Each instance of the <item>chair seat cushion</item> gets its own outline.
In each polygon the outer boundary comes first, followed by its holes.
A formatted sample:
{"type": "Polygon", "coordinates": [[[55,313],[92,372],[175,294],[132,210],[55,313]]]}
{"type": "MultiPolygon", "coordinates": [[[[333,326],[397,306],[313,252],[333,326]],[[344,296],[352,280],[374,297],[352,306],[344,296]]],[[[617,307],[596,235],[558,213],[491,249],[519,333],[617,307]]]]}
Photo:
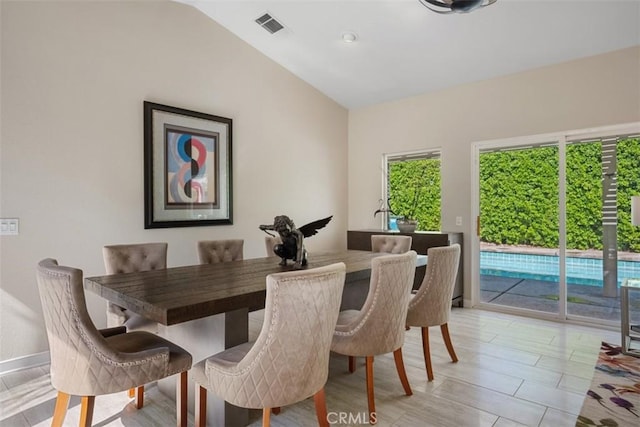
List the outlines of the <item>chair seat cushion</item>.
{"type": "Polygon", "coordinates": [[[168,347],[170,352],[167,376],[186,371],[190,368],[192,361],[192,355],[179,346],[159,336],[147,332],[137,331],[127,333],[112,336],[106,338],[109,345],[118,351],[126,353],[133,353],[153,349],[160,347],[168,347]]]}
{"type": "Polygon", "coordinates": [[[208,358],[208,363],[217,365],[219,367],[223,368],[227,367],[231,367],[235,365],[242,360],[253,346],[255,342],[247,342],[231,348],[212,356],[208,358]]]}
{"type": "Polygon", "coordinates": [[[345,310],[340,312],[338,317],[336,330],[340,330],[344,327],[349,325],[353,323],[358,319],[361,314],[360,310],[345,310]]]}
{"type": "Polygon", "coordinates": [[[203,387],[208,388],[208,380],[206,374],[206,367],[207,363],[212,363],[222,369],[227,369],[231,368],[241,361],[252,347],[255,342],[247,342],[223,351],[199,362],[192,367],[191,371],[191,375],[195,382],[203,387]]]}

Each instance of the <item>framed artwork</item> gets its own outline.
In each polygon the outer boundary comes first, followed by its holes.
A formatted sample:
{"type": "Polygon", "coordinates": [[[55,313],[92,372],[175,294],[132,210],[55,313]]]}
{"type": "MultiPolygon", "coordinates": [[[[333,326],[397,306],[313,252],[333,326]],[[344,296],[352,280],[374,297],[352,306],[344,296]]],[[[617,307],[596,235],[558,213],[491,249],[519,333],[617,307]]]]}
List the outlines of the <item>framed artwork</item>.
{"type": "Polygon", "coordinates": [[[145,229],[160,228],[232,224],[232,120],[227,118],[144,101],[144,167],[145,229]]]}

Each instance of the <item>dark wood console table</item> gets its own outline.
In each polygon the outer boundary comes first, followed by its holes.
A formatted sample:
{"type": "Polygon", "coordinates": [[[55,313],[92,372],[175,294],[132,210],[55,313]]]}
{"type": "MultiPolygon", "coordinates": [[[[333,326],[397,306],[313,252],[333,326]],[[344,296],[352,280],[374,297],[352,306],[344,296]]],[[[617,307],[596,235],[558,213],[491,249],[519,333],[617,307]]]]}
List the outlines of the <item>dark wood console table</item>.
{"type": "MultiPolygon", "coordinates": [[[[396,235],[407,235],[412,237],[412,245],[411,249],[415,250],[418,254],[427,254],[427,249],[431,247],[446,246],[457,243],[461,245],[461,254],[452,301],[462,308],[463,302],[463,242],[463,233],[459,232],[425,232],[401,233],[397,231],[370,229],[363,230],[349,230],[347,233],[347,247],[351,250],[358,250],[371,251],[371,235],[385,234],[396,235]]],[[[416,275],[414,283],[414,289],[419,288],[426,270],[425,266],[416,268],[416,275]]]]}

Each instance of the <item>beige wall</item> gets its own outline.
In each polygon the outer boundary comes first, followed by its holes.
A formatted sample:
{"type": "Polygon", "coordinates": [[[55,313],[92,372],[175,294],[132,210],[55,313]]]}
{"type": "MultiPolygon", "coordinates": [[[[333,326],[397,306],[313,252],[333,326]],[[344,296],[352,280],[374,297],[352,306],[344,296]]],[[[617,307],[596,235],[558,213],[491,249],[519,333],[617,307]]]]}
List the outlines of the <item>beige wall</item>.
{"type": "MultiPolygon", "coordinates": [[[[0,238],[0,361],[43,351],[47,349],[34,274],[34,266],[42,257],[57,257],[61,263],[82,267],[87,275],[103,274],[100,246],[111,243],[169,241],[169,266],[192,264],[196,261],[195,243],[198,239],[244,237],[246,258],[263,256],[263,236],[256,226],[286,212],[300,224],[333,213],[332,224],[307,242],[310,250],[345,247],[345,230],[380,226],[372,217],[381,194],[381,154],[442,146],[443,202],[443,229],[464,232],[466,249],[470,250],[470,188],[471,144],[475,141],[640,121],[640,47],[348,112],[310,87],[189,6],[166,2],[0,2],[1,36],[0,77],[0,217],[20,217],[21,235],[0,238]],[[234,226],[143,230],[142,101],[147,100],[233,118],[234,226]],[[463,216],[463,227],[455,227],[455,216],[463,216]]],[[[104,302],[88,293],[91,313],[98,326],[104,325],[104,302]]],[[[470,296],[469,253],[465,255],[465,293],[470,296]]]]}
{"type": "Polygon", "coordinates": [[[373,215],[382,193],[382,154],[387,153],[442,147],[442,229],[446,231],[460,231],[465,233],[464,276],[466,303],[471,299],[470,255],[472,226],[471,209],[471,147],[473,142],[627,123],[640,120],[640,46],[607,54],[453,88],[439,92],[349,111],[349,229],[381,227],[379,219],[374,220],[373,215]],[[463,217],[463,226],[455,226],[455,216],[463,217]]]}
{"type": "MultiPolygon", "coordinates": [[[[279,214],[288,214],[299,224],[333,214],[333,222],[306,243],[310,251],[346,247],[347,201],[347,111],[258,52],[190,6],[169,2],[2,2],[1,7],[1,159],[0,216],[20,218],[20,235],[0,238],[0,361],[47,350],[34,269],[38,260],[53,256],[63,263],[82,268],[86,275],[104,274],[100,248],[106,244],[153,241],[169,242],[169,266],[197,263],[195,243],[198,239],[245,238],[245,258],[264,256],[264,234],[256,228],[279,214]],[[160,103],[233,118],[233,161],[234,225],[228,226],[143,230],[143,99],[160,103]]],[[[104,325],[104,301],[88,293],[90,312],[98,326],[104,325]]]]}

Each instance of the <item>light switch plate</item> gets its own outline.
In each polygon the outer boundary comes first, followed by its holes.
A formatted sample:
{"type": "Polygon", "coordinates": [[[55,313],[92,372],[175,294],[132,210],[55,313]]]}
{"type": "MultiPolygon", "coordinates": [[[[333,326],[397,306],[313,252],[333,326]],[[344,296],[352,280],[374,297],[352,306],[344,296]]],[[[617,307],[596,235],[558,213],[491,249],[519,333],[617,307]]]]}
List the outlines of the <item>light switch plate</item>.
{"type": "Polygon", "coordinates": [[[2,218],[0,221],[0,235],[19,235],[19,218],[2,218]]]}
{"type": "Polygon", "coordinates": [[[457,216],[456,219],[456,226],[461,226],[462,224],[462,218],[461,216],[457,216]]]}

